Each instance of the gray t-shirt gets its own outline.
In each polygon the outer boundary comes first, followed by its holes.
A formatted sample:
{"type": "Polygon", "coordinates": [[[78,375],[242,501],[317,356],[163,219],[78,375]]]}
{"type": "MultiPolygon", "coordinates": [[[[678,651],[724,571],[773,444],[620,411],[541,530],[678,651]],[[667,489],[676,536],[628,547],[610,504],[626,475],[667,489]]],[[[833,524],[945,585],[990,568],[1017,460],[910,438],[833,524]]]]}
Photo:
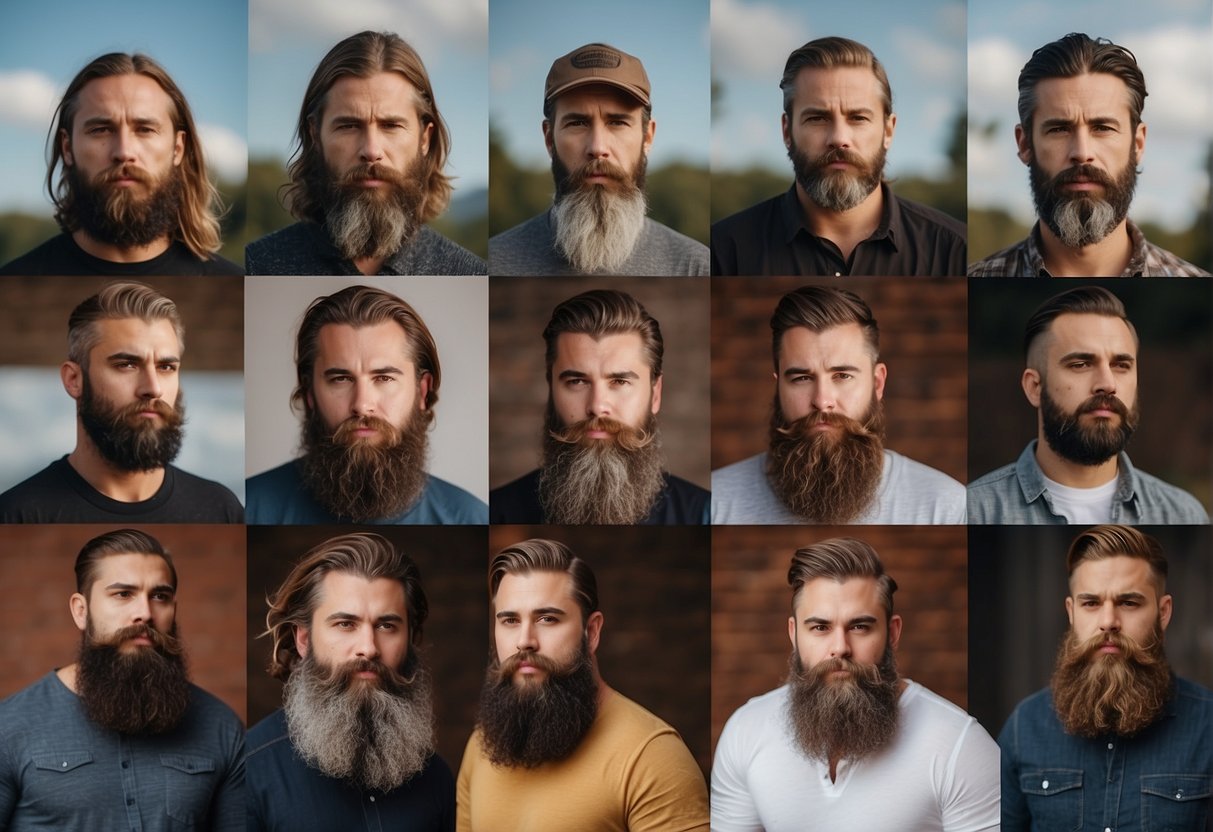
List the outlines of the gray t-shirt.
{"type": "MultiPolygon", "coordinates": [[[[489,242],[489,272],[493,275],[516,276],[555,276],[579,274],[555,248],[555,233],[550,210],[491,238],[489,242]]],[[[621,267],[609,273],[616,276],[705,276],[709,274],[709,247],[646,217],[644,228],[633,252],[621,267]]]]}
{"type": "MultiPolygon", "coordinates": [[[[860,524],[911,525],[940,524],[963,524],[966,520],[966,498],[964,486],[945,474],[886,448],[882,474],[873,505],[853,523],[860,524]]],[[[811,522],[792,513],[774,492],[766,476],[767,453],[763,453],[712,472],[712,501],[711,520],[714,525],[741,524],[805,524],[811,522]]]]}

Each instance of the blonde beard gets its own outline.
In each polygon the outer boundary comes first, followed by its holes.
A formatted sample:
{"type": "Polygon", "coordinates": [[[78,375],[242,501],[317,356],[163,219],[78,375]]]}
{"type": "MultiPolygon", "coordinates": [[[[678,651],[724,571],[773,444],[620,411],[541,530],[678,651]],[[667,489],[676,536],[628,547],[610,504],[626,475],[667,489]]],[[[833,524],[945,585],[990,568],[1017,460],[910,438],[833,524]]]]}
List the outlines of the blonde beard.
{"type": "Polygon", "coordinates": [[[565,193],[553,206],[552,213],[555,229],[555,247],[580,273],[616,272],[631,256],[644,229],[647,207],[644,192],[638,189],[623,193],[612,191],[600,185],[565,193]]]}

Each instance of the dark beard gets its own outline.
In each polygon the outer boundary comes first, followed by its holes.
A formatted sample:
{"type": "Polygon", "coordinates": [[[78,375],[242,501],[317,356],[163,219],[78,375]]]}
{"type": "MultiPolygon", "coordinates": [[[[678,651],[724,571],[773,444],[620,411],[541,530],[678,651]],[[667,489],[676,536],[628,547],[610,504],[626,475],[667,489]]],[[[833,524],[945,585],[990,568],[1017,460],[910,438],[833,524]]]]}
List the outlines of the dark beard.
{"type": "Polygon", "coordinates": [[[68,177],[73,198],[65,208],[64,224],[68,230],[81,230],[95,240],[125,249],[150,245],[160,239],[171,236],[178,229],[183,187],[180,168],[174,165],[163,178],[156,178],[141,168],[131,165],[120,165],[106,169],[89,180],[74,166],[68,169],[68,177]],[[110,184],[120,178],[134,178],[147,188],[146,196],[137,195],[135,188],[110,184]]]}
{"type": "Polygon", "coordinates": [[[189,706],[190,692],[182,644],[176,636],[176,625],[167,634],[143,624],[123,628],[104,641],[97,641],[89,624],[81,644],[76,675],[76,690],[88,718],[102,727],[122,734],[141,735],[163,734],[179,724],[189,706]],[[129,653],[119,649],[123,642],[141,635],[149,637],[153,645],[136,647],[129,653]]]}
{"type": "Polygon", "coordinates": [[[1074,413],[1067,413],[1048,393],[1042,378],[1041,394],[1041,417],[1046,444],[1056,453],[1067,460],[1085,466],[1098,466],[1123,451],[1139,423],[1139,414],[1136,402],[1130,411],[1119,398],[1109,394],[1096,394],[1081,404],[1074,413]],[[1080,421],[1080,415],[1099,409],[1114,410],[1120,420],[1098,419],[1092,425],[1084,426],[1080,421]]]}
{"type": "Polygon", "coordinates": [[[1136,166],[1137,158],[1135,145],[1131,149],[1129,163],[1115,179],[1100,168],[1090,165],[1078,165],[1068,168],[1051,178],[1037,165],[1034,154],[1029,164],[1030,183],[1038,216],[1068,248],[1080,248],[1100,242],[1125,219],[1134,194],[1137,177],[1136,166]],[[1103,197],[1092,196],[1089,192],[1065,191],[1062,186],[1080,177],[1102,185],[1104,190],[1103,197]]]}
{"type": "Polygon", "coordinates": [[[362,659],[334,667],[306,657],[294,668],[284,687],[284,710],[289,736],[297,753],[308,765],[330,777],[354,783],[361,788],[387,792],[403,784],[423,769],[436,748],[430,677],[412,650],[399,672],[376,661],[362,659]],[[379,679],[371,681],[355,678],[354,673],[369,669],[379,673],[379,679]]]}
{"type": "Polygon", "coordinates": [[[793,140],[787,152],[792,162],[797,182],[813,202],[826,210],[841,212],[854,208],[871,194],[881,184],[887,152],[882,144],[876,155],[870,160],[853,151],[842,148],[833,149],[815,159],[810,159],[806,153],[799,150],[793,140]],[[843,161],[854,166],[855,172],[829,169],[828,164],[843,161]]]}
{"type": "Polygon", "coordinates": [[[305,417],[300,468],[302,482],[316,500],[333,515],[344,520],[363,521],[392,519],[402,514],[418,500],[426,482],[426,460],[428,449],[427,423],[414,413],[403,428],[397,428],[377,417],[349,417],[332,432],[325,427],[318,411],[314,410],[305,417]],[[360,427],[374,427],[382,437],[377,445],[352,433],[360,427]]]}
{"type": "Polygon", "coordinates": [[[630,176],[621,166],[604,159],[593,159],[571,172],[554,153],[551,166],[557,192],[552,213],[555,229],[555,248],[579,271],[588,273],[616,271],[632,254],[643,231],[647,208],[644,189],[648,158],[642,152],[630,176]],[[585,182],[590,174],[605,174],[610,177],[606,184],[585,182]]]}
{"type": "Polygon", "coordinates": [[[1151,725],[1160,717],[1172,693],[1173,679],[1164,651],[1161,627],[1156,625],[1149,645],[1142,645],[1120,633],[1100,633],[1084,642],[1079,641],[1072,630],[1067,633],[1059,649],[1051,684],[1054,705],[1062,725],[1068,733],[1093,739],[1110,734],[1125,737],[1132,737],[1151,725]],[[1121,654],[1098,654],[1098,650],[1105,641],[1120,647],[1121,654]]]}
{"type": "Polygon", "coordinates": [[[122,407],[112,406],[94,394],[86,369],[83,375],[81,396],[77,401],[77,412],[84,430],[105,461],[115,469],[125,472],[148,472],[162,469],[177,457],[182,443],[185,414],[182,395],[179,391],[174,407],[159,399],[137,401],[122,407]],[[150,408],[161,416],[161,425],[139,413],[150,408]]]}
{"type": "Polygon", "coordinates": [[[860,422],[837,413],[817,411],[786,425],[776,393],[770,432],[767,476],[772,488],[791,512],[812,522],[823,524],[848,523],[863,515],[873,503],[883,472],[884,415],[882,402],[874,396],[864,419],[860,422]],[[836,430],[813,432],[813,427],[820,424],[837,425],[836,430]]]}
{"type": "Polygon", "coordinates": [[[805,672],[795,649],[789,663],[789,715],[797,745],[807,756],[827,762],[840,759],[857,760],[871,755],[888,746],[897,731],[899,715],[899,682],[892,647],[887,645],[879,665],[865,665],[843,658],[825,659],[805,672]],[[830,680],[827,675],[836,670],[849,670],[853,676],[849,679],[830,680]]]}
{"type": "Polygon", "coordinates": [[[339,178],[331,174],[324,186],[326,211],[324,224],[334,245],[346,259],[371,258],[385,258],[397,252],[414,240],[421,227],[420,216],[426,197],[425,187],[420,178],[420,164],[414,164],[406,174],[381,165],[368,164],[356,167],[339,178]],[[384,184],[376,188],[367,188],[355,183],[366,179],[381,179],[384,184]]]}
{"type": "Polygon", "coordinates": [[[581,649],[568,667],[559,668],[545,656],[529,652],[518,652],[501,664],[494,658],[490,661],[480,699],[477,719],[485,752],[494,765],[534,768],[544,763],[564,759],[572,753],[590,729],[597,714],[598,688],[593,674],[586,641],[583,636],[581,649]],[[546,679],[539,685],[515,686],[511,677],[524,660],[547,672],[546,679]]]}
{"type": "Polygon", "coordinates": [[[543,444],[543,460],[539,478],[539,495],[546,523],[571,525],[639,524],[647,518],[664,488],[663,461],[654,415],[650,415],[643,428],[634,428],[612,419],[591,417],[564,428],[549,401],[543,444]],[[586,432],[603,430],[613,434],[609,439],[586,439],[586,432]]]}

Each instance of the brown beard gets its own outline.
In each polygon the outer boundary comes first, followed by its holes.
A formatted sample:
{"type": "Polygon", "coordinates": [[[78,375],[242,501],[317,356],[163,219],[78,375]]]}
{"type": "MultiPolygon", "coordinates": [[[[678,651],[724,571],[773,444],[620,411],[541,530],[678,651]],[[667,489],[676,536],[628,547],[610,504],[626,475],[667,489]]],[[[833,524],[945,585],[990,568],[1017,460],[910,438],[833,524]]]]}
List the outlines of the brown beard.
{"type": "Polygon", "coordinates": [[[422,771],[436,748],[430,677],[412,650],[401,669],[396,671],[377,661],[359,659],[336,667],[316,661],[312,656],[303,659],[294,669],[284,687],[284,711],[291,742],[299,756],[310,766],[328,776],[351,782],[366,790],[391,791],[422,771]],[[380,678],[370,681],[354,677],[359,671],[375,671],[380,678]]]}
{"type": "Polygon", "coordinates": [[[593,675],[587,643],[584,638],[578,653],[567,666],[560,667],[547,657],[529,651],[516,653],[501,663],[491,657],[480,699],[477,720],[485,752],[494,765],[533,768],[547,762],[560,760],[570,755],[589,731],[597,714],[598,687],[593,675]],[[547,672],[541,684],[516,686],[512,678],[523,660],[547,672]]]}
{"type": "Polygon", "coordinates": [[[795,649],[789,662],[789,713],[797,745],[808,757],[827,761],[844,759],[856,760],[869,756],[888,746],[897,731],[899,710],[899,681],[891,646],[886,645],[880,664],[861,664],[845,658],[825,659],[805,671],[795,649]],[[851,678],[830,680],[829,674],[837,670],[850,670],[851,678]]]}
{"type": "Polygon", "coordinates": [[[141,735],[163,734],[179,724],[189,706],[190,692],[182,644],[176,636],[176,625],[167,634],[144,624],[126,626],[104,640],[97,639],[90,623],[87,627],[80,649],[76,677],[76,691],[89,719],[102,727],[122,734],[141,735]],[[140,636],[151,638],[152,644],[124,652],[120,647],[125,641],[140,636]]]}
{"type": "Polygon", "coordinates": [[[107,168],[88,181],[75,166],[68,169],[71,198],[62,211],[61,223],[67,231],[82,230],[94,239],[122,248],[145,246],[174,233],[178,229],[183,189],[181,169],[175,165],[162,177],[156,177],[138,166],[123,164],[107,168]],[[143,185],[147,193],[142,196],[136,193],[137,187],[117,186],[112,183],[121,178],[134,179],[143,185]]]}
{"type": "Polygon", "coordinates": [[[1053,702],[1064,729],[1072,735],[1094,738],[1111,734],[1124,737],[1134,736],[1155,722],[1162,713],[1172,693],[1173,679],[1164,651],[1161,626],[1156,625],[1149,645],[1143,645],[1120,633],[1100,633],[1085,641],[1080,641],[1071,629],[1065,637],[1059,650],[1051,683],[1053,702]],[[1121,649],[1120,654],[1102,654],[1097,652],[1106,641],[1121,649]]]}
{"type": "Polygon", "coordinates": [[[871,194],[881,182],[885,165],[887,152],[883,145],[870,161],[858,153],[842,148],[833,149],[815,159],[810,159],[807,154],[799,149],[793,140],[787,152],[792,162],[797,182],[814,203],[827,210],[841,212],[854,208],[871,194]],[[840,161],[847,162],[855,168],[854,172],[828,168],[830,164],[840,161]]]}
{"type": "Polygon", "coordinates": [[[549,401],[543,444],[543,460],[539,478],[539,495],[546,523],[569,525],[639,524],[648,517],[664,488],[663,461],[654,415],[650,414],[643,428],[635,428],[613,419],[594,417],[563,427],[549,401]],[[599,430],[611,433],[611,438],[597,439],[587,438],[586,433],[599,430]]]}
{"type": "Polygon", "coordinates": [[[161,469],[178,456],[183,439],[183,428],[185,417],[183,398],[179,391],[174,407],[159,399],[140,400],[125,406],[115,406],[97,396],[91,385],[87,371],[83,375],[82,391],[77,403],[77,411],[83,428],[105,461],[117,470],[127,472],[146,472],[161,469]],[[161,424],[140,414],[147,409],[154,409],[161,418],[161,424]]]}
{"type": "Polygon", "coordinates": [[[1048,394],[1046,386],[1041,386],[1041,412],[1043,431],[1047,445],[1061,457],[1077,464],[1088,466],[1098,466],[1122,452],[1139,424],[1139,412],[1136,401],[1131,410],[1116,396],[1108,394],[1096,394],[1085,401],[1072,413],[1068,413],[1048,394]],[[1091,425],[1084,425],[1080,420],[1080,415],[1099,409],[1113,410],[1120,420],[1098,419],[1091,425]]]}
{"type": "Polygon", "coordinates": [[[332,432],[325,427],[318,411],[312,410],[305,418],[300,471],[304,485],[316,500],[333,515],[344,520],[363,521],[392,519],[402,514],[418,500],[426,483],[426,460],[428,449],[427,422],[413,415],[401,429],[378,417],[349,417],[332,432]],[[354,435],[354,431],[364,427],[373,427],[381,434],[378,444],[354,435]]]}
{"type": "Polygon", "coordinates": [[[884,461],[883,447],[884,427],[883,403],[874,396],[864,419],[860,422],[834,412],[817,411],[786,425],[777,394],[770,429],[767,475],[772,488],[792,513],[812,522],[826,524],[848,523],[863,515],[872,504],[881,480],[884,461]],[[835,429],[815,433],[813,427],[820,424],[835,425],[835,429]]]}
{"type": "Polygon", "coordinates": [[[324,223],[334,245],[346,259],[353,260],[364,257],[385,258],[397,252],[415,238],[421,226],[419,218],[426,198],[425,186],[421,179],[421,165],[415,163],[405,174],[383,165],[363,164],[338,177],[330,173],[325,185],[325,204],[330,206],[326,212],[324,223]],[[366,179],[380,179],[384,184],[376,188],[366,188],[356,183],[366,179]]]}

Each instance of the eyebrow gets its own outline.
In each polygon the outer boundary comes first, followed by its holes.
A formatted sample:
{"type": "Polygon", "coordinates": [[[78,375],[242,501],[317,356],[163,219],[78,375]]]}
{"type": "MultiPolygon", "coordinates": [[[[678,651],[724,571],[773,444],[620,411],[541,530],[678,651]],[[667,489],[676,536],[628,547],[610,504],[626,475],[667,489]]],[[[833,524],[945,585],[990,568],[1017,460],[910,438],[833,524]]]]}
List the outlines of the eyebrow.
{"type": "MultiPolygon", "coordinates": [[[[633,371],[619,371],[606,374],[606,378],[615,379],[638,380],[640,375],[633,371]]],[[[559,373],[558,378],[562,379],[571,378],[588,378],[590,374],[583,371],[569,369],[559,373]]]]}
{"type": "MultiPolygon", "coordinates": [[[[114,126],[119,121],[109,116],[94,116],[83,121],[82,126],[85,128],[93,126],[114,126]]],[[[148,126],[159,127],[161,124],[161,120],[154,117],[142,116],[130,118],[129,121],[133,124],[139,126],[148,126]]]]}
{"type": "MultiPolygon", "coordinates": [[[[800,112],[800,117],[812,115],[828,116],[833,114],[833,110],[828,108],[810,107],[803,108],[800,112]]],[[[846,115],[874,115],[875,110],[869,107],[854,107],[840,111],[846,115]]]]}
{"type": "MultiPolygon", "coordinates": [[[[1098,357],[1096,353],[1075,351],[1064,355],[1060,357],[1059,363],[1075,360],[1095,361],[1098,357]]],[[[1117,353],[1112,356],[1112,361],[1120,361],[1135,362],[1135,356],[1128,353],[1117,353]]]]}
{"type": "MultiPolygon", "coordinates": [[[[603,114],[605,118],[612,119],[628,119],[636,117],[634,112],[618,111],[619,112],[609,111],[603,114]]],[[[564,123],[572,119],[588,119],[591,117],[589,113],[575,112],[568,112],[561,116],[560,122],[564,123]]]]}
{"type": "MultiPolygon", "coordinates": [[[[1042,130],[1052,127],[1074,127],[1080,120],[1067,118],[1056,117],[1042,120],[1041,125],[1042,130]]],[[[1092,125],[1109,125],[1119,127],[1121,123],[1119,119],[1113,116],[1096,116],[1084,119],[1085,123],[1092,125]]]]}
{"type": "MultiPolygon", "coordinates": [[[[118,582],[114,582],[105,587],[106,591],[115,590],[135,591],[141,588],[137,585],[118,582]]],[[[151,587],[151,592],[164,592],[175,593],[175,587],[167,584],[162,584],[151,587]]]]}
{"type": "MultiPolygon", "coordinates": [[[[568,615],[564,609],[557,607],[542,607],[530,611],[531,616],[540,615],[568,615]]],[[[495,618],[500,619],[507,617],[519,617],[520,613],[510,610],[503,610],[496,613],[495,618]]]]}
{"type": "MultiPolygon", "coordinates": [[[[811,375],[814,373],[811,369],[799,367],[789,367],[782,372],[785,377],[789,377],[795,375],[811,375]]],[[[828,372],[860,372],[860,367],[853,365],[836,365],[826,368],[828,372]]]]}
{"type": "MultiPolygon", "coordinates": [[[[341,621],[352,621],[356,622],[364,619],[353,613],[339,611],[331,614],[324,619],[328,622],[341,621]]],[[[393,622],[403,622],[403,616],[395,613],[386,613],[373,619],[376,623],[393,622]]]]}
{"type": "MultiPolygon", "coordinates": [[[[1117,594],[1114,596],[1115,600],[1120,601],[1129,600],[1144,601],[1149,600],[1143,593],[1135,591],[1130,591],[1117,594]]],[[[1079,601],[1092,600],[1101,600],[1104,596],[1100,594],[1092,593],[1080,593],[1075,596],[1079,601]]]]}
{"type": "MultiPolygon", "coordinates": [[[[878,619],[874,616],[870,615],[855,616],[844,623],[848,625],[864,623],[876,623],[878,619]]],[[[831,620],[815,616],[810,616],[805,619],[803,623],[808,624],[822,624],[829,625],[835,622],[831,620]]]]}
{"type": "MultiPolygon", "coordinates": [[[[145,359],[143,355],[133,353],[117,352],[107,356],[107,361],[113,361],[117,360],[135,363],[144,363],[145,359]]],[[[153,358],[153,363],[172,363],[177,364],[181,362],[179,356],[165,356],[153,358]]]]}
{"type": "MultiPolygon", "coordinates": [[[[388,375],[392,374],[399,375],[404,375],[404,371],[394,366],[386,366],[386,367],[371,369],[368,374],[371,375],[388,375]]],[[[324,370],[323,375],[327,377],[346,375],[356,375],[353,371],[345,368],[335,367],[324,370]]]]}

